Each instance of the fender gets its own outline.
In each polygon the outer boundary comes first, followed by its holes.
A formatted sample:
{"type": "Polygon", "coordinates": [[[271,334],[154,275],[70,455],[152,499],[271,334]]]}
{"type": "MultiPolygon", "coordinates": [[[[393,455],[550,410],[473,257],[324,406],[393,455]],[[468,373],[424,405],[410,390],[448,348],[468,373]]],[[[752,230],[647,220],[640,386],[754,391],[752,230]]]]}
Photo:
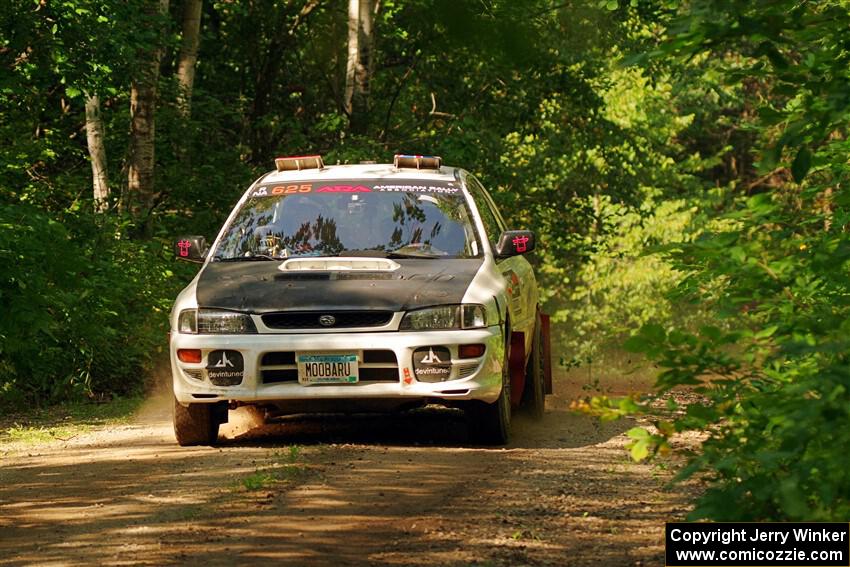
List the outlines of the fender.
{"type": "Polygon", "coordinates": [[[515,407],[519,406],[522,399],[526,377],[526,367],[525,344],[524,332],[511,332],[510,342],[509,365],[509,371],[511,383],[511,404],[515,407]]]}

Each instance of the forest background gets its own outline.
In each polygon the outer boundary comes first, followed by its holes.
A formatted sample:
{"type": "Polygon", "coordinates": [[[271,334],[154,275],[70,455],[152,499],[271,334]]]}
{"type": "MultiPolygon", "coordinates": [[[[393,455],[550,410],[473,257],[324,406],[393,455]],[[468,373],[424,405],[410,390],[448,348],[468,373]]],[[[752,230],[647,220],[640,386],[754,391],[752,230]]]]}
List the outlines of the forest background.
{"type": "Polygon", "coordinates": [[[655,427],[631,430],[633,458],[651,458],[676,450],[676,435],[695,429],[706,439],[681,468],[679,478],[695,475],[707,482],[692,515],[717,519],[846,519],[850,505],[850,470],[843,465],[850,409],[850,295],[848,291],[848,118],[850,114],[850,2],[769,0],[477,0],[226,1],[200,0],[9,0],[0,9],[0,262],[0,406],[8,408],[80,398],[103,399],[141,392],[165,352],[170,304],[196,268],[171,260],[171,237],[185,232],[213,237],[240,193],[279,156],[319,152],[328,164],[390,159],[394,153],[433,153],[478,175],[516,228],[534,228],[542,245],[534,258],[546,305],[559,331],[556,351],[562,367],[619,369],[628,356],[659,371],[651,394],[611,400],[601,391],[580,406],[605,418],[646,413],[655,427]],[[667,393],[684,387],[700,401],[680,408],[667,393]]]}

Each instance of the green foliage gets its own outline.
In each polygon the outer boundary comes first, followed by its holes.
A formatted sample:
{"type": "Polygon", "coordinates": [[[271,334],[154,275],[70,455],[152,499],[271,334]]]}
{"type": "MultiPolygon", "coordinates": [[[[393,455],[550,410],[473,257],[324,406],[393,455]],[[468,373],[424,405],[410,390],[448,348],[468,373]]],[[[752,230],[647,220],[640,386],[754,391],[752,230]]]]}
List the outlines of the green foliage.
{"type": "Polygon", "coordinates": [[[574,273],[569,291],[549,301],[556,322],[562,322],[570,331],[563,335],[560,350],[570,367],[590,362],[601,362],[600,357],[605,348],[615,346],[635,329],[650,321],[690,321],[698,317],[698,310],[688,306],[681,308],[668,298],[669,292],[681,278],[681,274],[659,256],[646,253],[651,248],[681,241],[685,238],[695,215],[694,207],[684,200],[665,200],[657,203],[650,198],[639,208],[614,203],[606,196],[597,201],[604,234],[594,242],[588,236],[588,246],[593,246],[586,259],[574,273]]]}
{"type": "Polygon", "coordinates": [[[264,471],[255,471],[255,472],[242,479],[241,484],[244,489],[248,491],[256,491],[268,488],[276,482],[277,478],[273,473],[264,471]]]}
{"type": "MultiPolygon", "coordinates": [[[[684,275],[674,296],[711,308],[719,324],[695,330],[651,323],[626,342],[626,348],[645,355],[661,368],[656,394],[664,396],[685,386],[703,400],[683,409],[646,400],[640,409],[656,417],[656,434],[633,432],[632,456],[641,459],[659,450],[670,450],[673,435],[688,430],[706,431],[708,436],[680,474],[680,478],[698,475],[710,484],[691,517],[721,520],[842,520],[850,511],[850,474],[843,463],[849,439],[844,425],[850,411],[850,278],[850,241],[846,231],[850,207],[843,185],[848,179],[846,128],[850,115],[845,39],[848,16],[846,3],[740,2],[703,1],[692,3],[673,29],[666,51],[689,58],[709,57],[722,80],[748,84],[745,102],[751,108],[749,124],[758,153],[750,172],[739,172],[730,185],[755,193],[727,192],[726,206],[699,236],[668,248],[664,256],[684,275]]],[[[609,400],[592,401],[600,411],[617,414],[619,410],[609,400]]]]}
{"type": "Polygon", "coordinates": [[[301,448],[296,445],[291,445],[286,452],[276,452],[271,455],[269,465],[265,468],[257,470],[241,480],[240,486],[248,491],[255,491],[267,489],[282,483],[293,483],[304,477],[308,469],[301,462],[301,448]]]}
{"type": "MultiPolygon", "coordinates": [[[[745,200],[733,214],[736,229],[709,233],[672,253],[676,264],[692,272],[678,292],[713,303],[734,332],[724,332],[709,326],[697,334],[648,326],[626,344],[632,350],[644,353],[664,369],[656,383],[661,393],[685,384],[705,398],[705,405],[693,405],[675,421],[676,431],[708,429],[712,434],[682,476],[703,472],[713,483],[694,515],[719,519],[835,519],[846,516],[850,477],[841,463],[847,436],[837,424],[846,419],[850,402],[847,387],[850,370],[847,353],[850,348],[850,292],[847,285],[850,244],[842,230],[824,230],[826,219],[804,190],[790,204],[767,194],[745,200]]],[[[828,216],[847,214],[839,202],[828,216]]]]}
{"type": "MultiPolygon", "coordinates": [[[[607,82],[596,88],[602,103],[598,111],[611,124],[612,134],[596,141],[597,147],[589,147],[589,140],[580,140],[571,156],[560,157],[557,166],[540,168],[555,185],[540,193],[554,200],[568,187],[590,185],[590,190],[575,190],[563,215],[553,215],[543,208],[535,211],[546,241],[555,245],[544,249],[543,264],[539,269],[549,299],[547,307],[563,327],[561,349],[563,361],[570,367],[588,363],[608,364],[607,354],[635,328],[653,319],[693,325],[706,316],[701,308],[668,300],[667,293],[683,276],[664,259],[647,253],[653,249],[693,238],[708,219],[699,211],[719,204],[717,191],[707,191],[705,179],[727,157],[725,145],[694,141],[693,123],[706,121],[706,116],[734,112],[739,100],[730,92],[727,99],[696,103],[695,98],[713,82],[693,69],[684,79],[665,70],[650,80],[642,69],[614,66],[607,72],[607,82]],[[571,179],[581,170],[587,171],[587,160],[593,170],[584,174],[586,181],[571,179]],[[699,76],[698,90],[681,84],[699,76]]],[[[529,143],[527,147],[533,153],[540,144],[529,143]]],[[[557,130],[561,124],[557,120],[550,127],[557,130]]]]}
{"type": "Polygon", "coordinates": [[[0,399],[8,401],[42,400],[46,402],[104,392],[137,393],[152,357],[164,347],[168,306],[179,286],[166,261],[167,248],[158,242],[131,242],[116,238],[118,227],[101,218],[99,224],[84,217],[68,217],[63,224],[27,205],[0,205],[0,258],[7,267],[0,282],[0,301],[6,306],[0,324],[0,399]]]}

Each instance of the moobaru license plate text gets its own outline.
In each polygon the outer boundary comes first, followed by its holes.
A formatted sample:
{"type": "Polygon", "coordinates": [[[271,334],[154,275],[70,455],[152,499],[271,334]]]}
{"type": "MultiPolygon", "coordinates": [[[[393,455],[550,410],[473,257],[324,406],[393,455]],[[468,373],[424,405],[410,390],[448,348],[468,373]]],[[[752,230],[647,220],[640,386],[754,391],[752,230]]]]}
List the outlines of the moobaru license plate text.
{"type": "Polygon", "coordinates": [[[303,382],[311,383],[334,382],[353,383],[358,381],[358,358],[356,354],[298,354],[299,379],[303,382]]]}

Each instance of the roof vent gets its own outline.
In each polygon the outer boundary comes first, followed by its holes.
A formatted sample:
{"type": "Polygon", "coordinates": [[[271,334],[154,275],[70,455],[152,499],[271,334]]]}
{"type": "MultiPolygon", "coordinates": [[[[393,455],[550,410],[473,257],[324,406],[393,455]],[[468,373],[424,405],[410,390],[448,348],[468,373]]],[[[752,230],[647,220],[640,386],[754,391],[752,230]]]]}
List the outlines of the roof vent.
{"type": "Polygon", "coordinates": [[[291,171],[300,171],[306,169],[324,169],[323,161],[321,155],[312,155],[310,156],[279,157],[275,159],[276,168],[278,172],[291,171]]]}
{"type": "Polygon", "coordinates": [[[397,154],[394,157],[394,166],[398,169],[405,168],[436,170],[440,170],[442,160],[440,156],[411,155],[397,154]]]}

